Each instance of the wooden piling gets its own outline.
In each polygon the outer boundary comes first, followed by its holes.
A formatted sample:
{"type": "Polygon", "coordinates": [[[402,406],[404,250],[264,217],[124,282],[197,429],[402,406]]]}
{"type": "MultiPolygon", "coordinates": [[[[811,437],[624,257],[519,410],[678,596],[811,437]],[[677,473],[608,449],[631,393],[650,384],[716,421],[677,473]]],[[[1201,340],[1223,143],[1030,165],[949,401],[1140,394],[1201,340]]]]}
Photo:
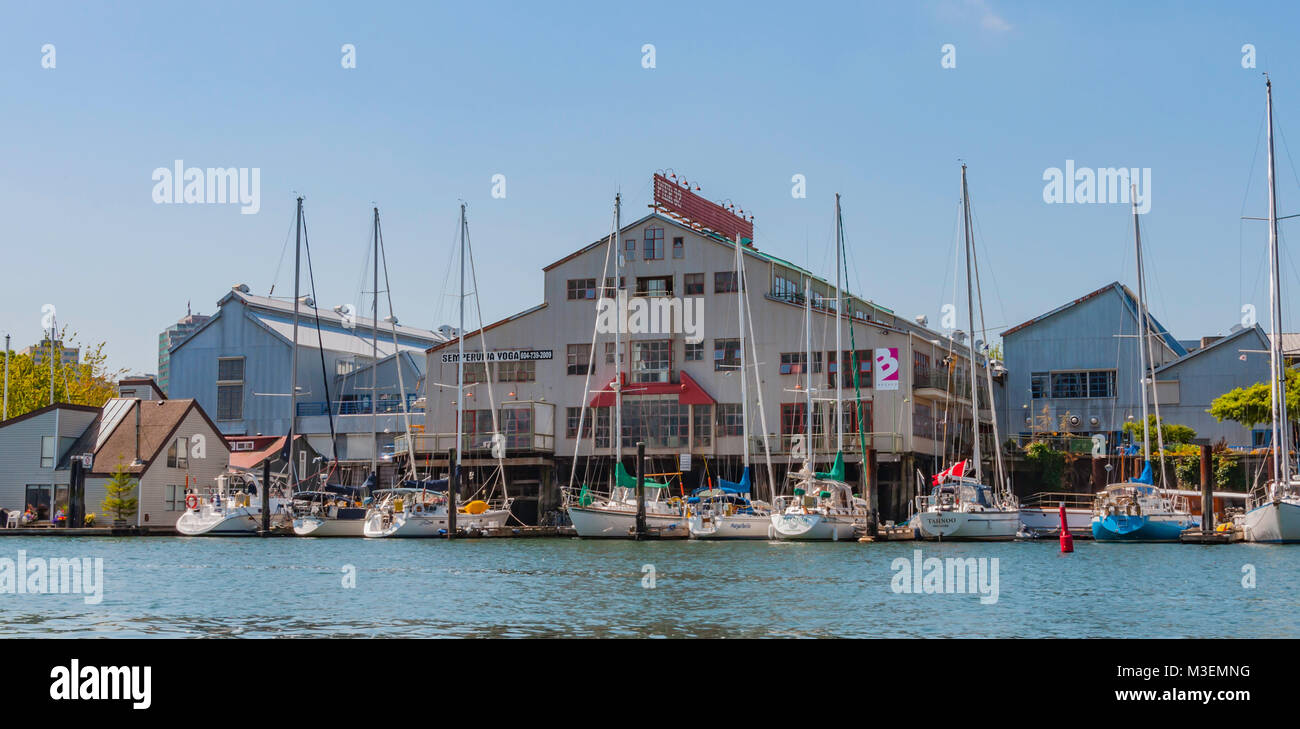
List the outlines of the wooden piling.
{"type": "Polygon", "coordinates": [[[637,505],[635,529],[636,539],[643,539],[647,533],[646,521],[644,485],[644,471],[645,445],[644,441],[639,441],[637,445],[636,484],[636,497],[637,505]]]}
{"type": "Polygon", "coordinates": [[[1201,529],[1205,532],[1214,532],[1213,494],[1211,445],[1207,444],[1200,444],[1200,473],[1202,498],[1202,514],[1201,529]]]}
{"type": "Polygon", "coordinates": [[[269,494],[271,483],[271,459],[269,456],[263,461],[262,478],[260,499],[261,501],[261,525],[260,536],[267,536],[270,532],[270,503],[269,494]]]}

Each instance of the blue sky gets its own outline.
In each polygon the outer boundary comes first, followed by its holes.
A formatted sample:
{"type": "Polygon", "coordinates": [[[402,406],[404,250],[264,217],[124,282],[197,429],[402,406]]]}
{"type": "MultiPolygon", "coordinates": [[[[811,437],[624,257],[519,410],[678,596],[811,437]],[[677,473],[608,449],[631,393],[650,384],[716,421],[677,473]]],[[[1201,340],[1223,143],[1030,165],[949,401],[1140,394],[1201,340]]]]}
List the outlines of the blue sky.
{"type": "MultiPolygon", "coordinates": [[[[607,232],[612,194],[621,189],[628,221],[646,211],[654,170],[673,167],[715,199],[729,198],[755,214],[758,247],[833,276],[833,193],[842,193],[855,290],[903,314],[936,317],[951,293],[960,159],[967,160],[983,260],[989,324],[1010,326],[1133,272],[1130,214],[1123,204],[1045,204],[1043,172],[1053,166],[1151,168],[1152,208],[1143,218],[1153,310],[1181,339],[1226,332],[1247,302],[1266,312],[1266,224],[1238,220],[1266,212],[1262,131],[1265,69],[1275,79],[1280,213],[1300,212],[1300,188],[1288,143],[1300,146],[1300,74],[1292,34],[1299,12],[1290,3],[1016,3],[999,0],[943,0],[911,3],[431,3],[9,4],[0,31],[0,208],[7,274],[0,296],[0,325],[18,348],[40,339],[40,306],[50,302],[83,342],[106,340],[111,366],[154,373],[157,333],[192,306],[207,314],[234,282],[264,294],[273,282],[293,213],[294,190],[305,194],[320,302],[358,302],[372,200],[382,209],[397,314],[407,325],[432,326],[451,321],[454,301],[443,289],[460,198],[468,202],[487,320],[540,302],[541,267],[607,232]],[[243,216],[236,205],[154,205],[152,172],[179,159],[192,166],[261,168],[261,210],[243,216]],[[956,46],[956,69],[941,69],[941,46],[956,46]],[[491,198],[491,177],[506,175],[507,198],[491,198]],[[356,69],[340,67],[344,43],[356,45],[356,69]],[[790,196],[793,174],[807,177],[807,198],[790,196]],[[1257,69],[1241,67],[1246,43],[1255,45],[1257,69]],[[655,69],[641,67],[645,43],[655,44],[655,69]],[[40,66],[46,43],[55,45],[55,69],[40,66]]],[[[286,259],[276,293],[289,291],[292,269],[286,259]]],[[[1300,284],[1288,252],[1284,287],[1300,284]]]]}

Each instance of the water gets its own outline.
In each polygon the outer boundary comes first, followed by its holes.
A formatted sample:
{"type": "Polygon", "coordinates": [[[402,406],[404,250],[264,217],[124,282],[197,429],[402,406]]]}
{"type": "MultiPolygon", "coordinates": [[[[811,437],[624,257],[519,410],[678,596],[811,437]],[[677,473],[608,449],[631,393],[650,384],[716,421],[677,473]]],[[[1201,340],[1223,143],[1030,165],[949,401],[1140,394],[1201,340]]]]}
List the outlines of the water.
{"type": "Polygon", "coordinates": [[[0,635],[81,637],[300,636],[333,637],[407,636],[602,637],[1020,637],[1299,637],[1300,547],[1255,545],[1203,546],[1076,543],[1076,553],[1061,556],[1055,541],[1004,544],[687,542],[604,542],[561,539],[415,540],[204,538],[0,538],[0,557],[103,557],[103,601],[89,606],[79,594],[0,594],[0,635]],[[911,560],[916,548],[926,557],[998,558],[998,600],[984,605],[976,594],[896,594],[891,588],[896,557],[911,560]],[[655,587],[643,588],[643,565],[654,565],[655,587]],[[1256,588],[1243,587],[1243,566],[1253,566],[1256,588]],[[343,587],[346,565],[355,566],[355,589],[343,587]]]}

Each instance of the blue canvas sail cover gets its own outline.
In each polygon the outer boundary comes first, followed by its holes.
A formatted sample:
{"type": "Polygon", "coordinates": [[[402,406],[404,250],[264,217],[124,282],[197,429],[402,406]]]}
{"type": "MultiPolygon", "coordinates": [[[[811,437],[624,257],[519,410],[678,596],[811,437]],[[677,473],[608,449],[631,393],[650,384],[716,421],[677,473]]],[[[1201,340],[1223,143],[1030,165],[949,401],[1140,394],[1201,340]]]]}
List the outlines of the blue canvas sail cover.
{"type": "MultiPolygon", "coordinates": [[[[733,482],[722,478],[718,478],[714,487],[726,493],[735,494],[748,494],[751,490],[750,468],[746,466],[739,482],[733,482]]],[[[707,483],[692,492],[693,496],[711,489],[707,483]]]]}
{"type": "Polygon", "coordinates": [[[1140,476],[1132,480],[1132,483],[1137,483],[1149,485],[1154,485],[1152,464],[1149,459],[1145,461],[1143,470],[1140,476]]]}
{"type": "Polygon", "coordinates": [[[408,479],[403,481],[402,485],[407,488],[422,489],[429,491],[442,492],[447,491],[448,487],[449,479],[426,479],[416,480],[408,479]]]}

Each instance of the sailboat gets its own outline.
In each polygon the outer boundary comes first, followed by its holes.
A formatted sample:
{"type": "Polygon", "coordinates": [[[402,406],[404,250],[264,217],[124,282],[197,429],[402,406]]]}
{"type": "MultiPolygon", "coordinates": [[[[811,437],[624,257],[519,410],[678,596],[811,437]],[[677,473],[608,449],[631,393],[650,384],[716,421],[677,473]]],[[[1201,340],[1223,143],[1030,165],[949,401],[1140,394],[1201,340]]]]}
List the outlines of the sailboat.
{"type": "MultiPolygon", "coordinates": [[[[1020,529],[1019,508],[1006,480],[1000,450],[995,450],[997,488],[989,488],[981,478],[980,417],[979,413],[981,380],[978,376],[974,293],[978,286],[978,265],[974,248],[966,167],[964,163],[961,167],[963,223],[966,259],[969,328],[968,341],[972,435],[972,454],[970,460],[955,464],[934,477],[931,493],[917,497],[917,512],[913,518],[914,529],[920,538],[934,540],[1011,541],[1020,529]]],[[[991,364],[986,355],[985,380],[987,384],[989,403],[993,403],[991,364]]],[[[992,419],[995,448],[999,441],[996,416],[992,419]]],[[[980,299],[981,325],[983,321],[982,293],[980,299]]]]}
{"type": "Polygon", "coordinates": [[[1243,534],[1248,541],[1267,543],[1300,543],[1300,480],[1294,472],[1290,453],[1291,427],[1286,409],[1286,370],[1282,347],[1280,257],[1278,242],[1276,195],[1274,176],[1274,155],[1271,80],[1266,80],[1268,140],[1270,295],[1271,339],[1270,351],[1271,455],[1272,477],[1265,483],[1255,488],[1247,498],[1246,511],[1242,518],[1243,534]]]}
{"type": "MultiPolygon", "coordinates": [[[[413,471],[415,462],[414,452],[410,449],[407,460],[408,473],[400,486],[382,490],[376,494],[376,503],[367,511],[363,532],[365,537],[434,537],[447,534],[450,527],[448,489],[455,487],[451,478],[437,479],[419,479],[413,471]]],[[[464,333],[465,265],[468,252],[468,233],[466,205],[460,205],[459,235],[460,245],[460,275],[457,401],[457,444],[455,469],[458,474],[462,464],[465,383],[464,378],[464,333]]],[[[501,503],[492,504],[482,499],[472,499],[456,510],[457,529],[475,530],[504,527],[510,515],[511,499],[505,492],[501,503]]],[[[501,465],[504,454],[504,441],[497,431],[495,406],[491,399],[491,374],[486,379],[494,427],[492,449],[498,463],[496,476],[501,477],[504,491],[504,470],[501,465]]],[[[375,254],[377,262],[382,251],[378,211],[376,207],[375,212],[375,254]]],[[[490,372],[483,333],[478,337],[483,349],[485,371],[490,372]]],[[[394,351],[397,351],[395,324],[389,293],[390,319],[394,328],[394,351]]],[[[413,448],[409,420],[406,425],[408,449],[413,448]]],[[[398,368],[404,414],[405,410],[405,395],[398,368]]],[[[387,268],[385,262],[385,284],[387,288],[387,268]]],[[[376,290],[378,285],[377,268],[375,275],[376,290]]],[[[376,298],[375,311],[377,317],[378,306],[376,298]]]]}
{"type": "MultiPolygon", "coordinates": [[[[1110,485],[1096,496],[1091,525],[1093,539],[1101,541],[1144,542],[1178,542],[1181,531],[1199,525],[1199,519],[1190,513],[1185,499],[1156,488],[1150,456],[1150,432],[1148,416],[1148,383],[1154,381],[1154,368],[1149,356],[1151,338],[1145,293],[1145,273],[1136,192],[1131,192],[1135,235],[1136,272],[1138,289],[1138,341],[1144,467],[1140,476],[1127,482],[1110,485]]],[[[1160,446],[1163,459],[1163,440],[1161,435],[1160,446]]],[[[1160,424],[1157,404],[1157,429],[1160,424]]]]}
{"type": "MultiPolygon", "coordinates": [[[[565,509],[578,536],[585,538],[628,538],[637,521],[637,479],[622,465],[622,402],[623,382],[621,357],[615,357],[616,373],[610,384],[614,394],[613,431],[614,465],[613,482],[607,494],[595,493],[586,482],[574,493],[582,435],[588,408],[581,408],[569,485],[565,490],[565,509]]],[[[683,524],[685,520],[682,506],[676,501],[663,496],[669,493],[669,483],[644,479],[645,525],[650,528],[669,528],[683,524]]],[[[614,256],[615,266],[614,281],[620,280],[621,271],[620,254],[616,245],[620,231],[621,195],[616,194],[613,221],[601,280],[608,280],[610,257],[614,256]]],[[[621,336],[623,323],[617,315],[614,330],[615,352],[621,352],[621,336]]],[[[593,367],[589,368],[584,385],[583,402],[587,401],[593,367]]],[[[597,328],[593,333],[590,361],[594,361],[597,328]]],[[[591,431],[595,443],[594,426],[591,431]]]]}
{"type": "MultiPolygon", "coordinates": [[[[373,484],[373,478],[367,480],[367,484],[361,487],[330,484],[328,480],[334,469],[319,474],[320,486],[316,489],[292,491],[293,532],[299,536],[322,537],[350,537],[361,536],[365,510],[361,505],[366,487],[373,484]]],[[[294,280],[294,308],[292,338],[292,358],[289,396],[289,432],[286,443],[288,481],[291,489],[297,489],[301,484],[302,474],[297,473],[296,445],[299,346],[298,337],[300,310],[304,302],[300,295],[300,279],[301,255],[305,239],[305,221],[302,197],[297,197],[296,238],[294,280]]],[[[325,397],[330,423],[331,443],[335,442],[327,376],[324,370],[324,359],[322,354],[322,373],[326,388],[325,397]]],[[[318,316],[315,324],[320,337],[320,322],[318,316]]],[[[308,260],[310,268],[310,250],[308,246],[308,260]]],[[[314,301],[309,301],[310,306],[315,307],[314,301]]]]}
{"type": "MultiPolygon", "coordinates": [[[[186,496],[186,511],[177,519],[176,530],[184,536],[233,536],[256,535],[261,526],[261,502],[259,496],[262,488],[270,488],[271,484],[261,484],[256,475],[249,470],[232,467],[216,478],[216,487],[204,496],[192,493],[186,496]]],[[[289,505],[289,501],[277,490],[268,495],[269,508],[273,516],[289,505]]]]}
{"type": "MultiPolygon", "coordinates": [[[[691,537],[699,539],[768,539],[771,511],[770,503],[754,500],[752,496],[747,375],[746,322],[747,288],[744,284],[744,270],[741,237],[737,234],[735,243],[736,275],[738,284],[737,297],[739,357],[740,361],[737,373],[740,377],[742,425],[742,473],[739,481],[730,481],[719,477],[715,483],[707,483],[695,490],[688,500],[688,524],[691,537]]],[[[763,428],[763,447],[768,463],[769,489],[774,482],[765,427],[763,428]]],[[[761,412],[762,400],[760,387],[758,400],[761,412]]]]}
{"type": "Polygon", "coordinates": [[[802,447],[805,458],[801,469],[787,474],[793,483],[792,495],[775,498],[775,508],[770,518],[770,536],[779,540],[834,541],[853,539],[869,525],[870,514],[868,502],[854,495],[851,487],[846,483],[843,453],[842,413],[843,353],[840,339],[843,310],[843,290],[839,281],[843,257],[843,228],[838,194],[836,200],[836,253],[837,301],[835,313],[837,364],[835,414],[837,452],[831,471],[815,472],[812,465],[815,449],[813,422],[814,417],[812,376],[811,311],[811,276],[805,282],[805,350],[807,377],[805,391],[805,405],[807,412],[805,442],[802,447]]]}

